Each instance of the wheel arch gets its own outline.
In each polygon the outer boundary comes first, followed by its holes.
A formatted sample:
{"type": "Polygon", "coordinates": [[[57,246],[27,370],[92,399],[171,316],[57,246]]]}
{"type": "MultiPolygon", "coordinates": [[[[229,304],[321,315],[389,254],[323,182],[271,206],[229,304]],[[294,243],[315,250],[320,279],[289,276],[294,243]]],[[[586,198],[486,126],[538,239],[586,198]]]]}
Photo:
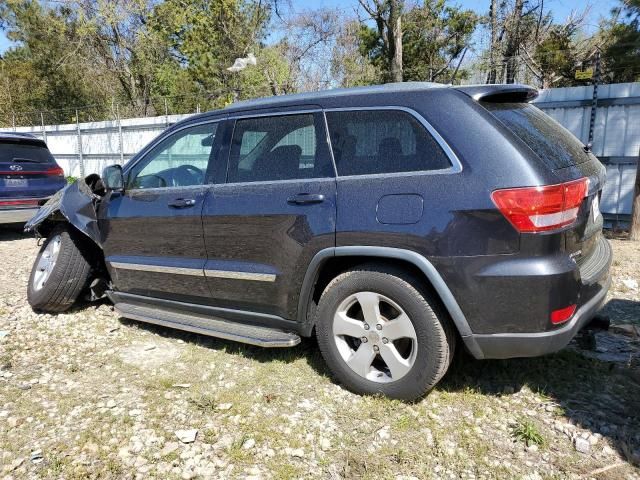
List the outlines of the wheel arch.
{"type": "Polygon", "coordinates": [[[65,228],[71,231],[75,232],[75,236],[78,240],[77,247],[80,249],[92,268],[92,278],[101,278],[110,281],[110,276],[106,266],[104,252],[98,243],[83,230],[63,216],[61,212],[57,210],[43,220],[38,225],[37,231],[39,236],[43,238],[47,238],[58,228],[65,228]]]}
{"type": "Polygon", "coordinates": [[[326,283],[321,281],[324,275],[328,277],[333,277],[336,270],[335,265],[351,266],[371,261],[391,262],[404,264],[422,276],[438,297],[449,314],[457,331],[472,355],[477,358],[482,358],[482,354],[477,344],[473,339],[471,330],[465,316],[448,286],[435,267],[428,259],[414,251],[390,247],[366,246],[346,246],[325,249],[317,253],[310,263],[304,278],[299,298],[298,309],[298,320],[301,326],[300,333],[304,336],[310,336],[314,327],[314,315],[309,314],[314,312],[314,293],[317,294],[318,286],[326,283]],[[338,259],[346,261],[340,263],[338,259]]]}

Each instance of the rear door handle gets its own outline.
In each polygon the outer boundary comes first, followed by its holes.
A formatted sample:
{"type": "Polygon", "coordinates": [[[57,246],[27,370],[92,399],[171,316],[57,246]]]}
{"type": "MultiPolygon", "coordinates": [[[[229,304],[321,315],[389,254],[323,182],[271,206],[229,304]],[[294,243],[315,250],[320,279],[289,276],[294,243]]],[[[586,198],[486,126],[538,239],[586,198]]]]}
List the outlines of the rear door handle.
{"type": "Polygon", "coordinates": [[[325,197],[321,194],[300,193],[292,196],[287,199],[287,202],[291,204],[300,205],[320,203],[324,201],[325,197]]]}
{"type": "Polygon", "coordinates": [[[188,199],[181,198],[170,201],[167,205],[174,208],[185,208],[194,206],[196,203],[195,199],[188,199]]]}

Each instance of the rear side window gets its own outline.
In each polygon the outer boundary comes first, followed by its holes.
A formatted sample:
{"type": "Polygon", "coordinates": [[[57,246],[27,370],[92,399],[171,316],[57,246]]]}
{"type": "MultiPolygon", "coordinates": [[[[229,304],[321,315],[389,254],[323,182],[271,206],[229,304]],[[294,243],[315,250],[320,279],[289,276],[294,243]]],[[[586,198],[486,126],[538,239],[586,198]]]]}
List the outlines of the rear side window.
{"type": "Polygon", "coordinates": [[[0,145],[0,162],[18,163],[22,162],[37,163],[54,163],[53,157],[47,148],[37,145],[19,142],[2,142],[0,145]]]}
{"type": "Polygon", "coordinates": [[[356,110],[352,111],[327,112],[327,119],[332,146],[338,174],[342,176],[437,170],[449,168],[451,164],[447,156],[440,146],[420,122],[412,115],[404,111],[384,110],[356,110]]]}
{"type": "Polygon", "coordinates": [[[244,119],[236,121],[231,149],[227,183],[288,180],[325,177],[333,176],[333,170],[326,146],[318,142],[318,138],[324,138],[324,131],[318,115],[310,113],[244,119]]]}
{"type": "Polygon", "coordinates": [[[560,169],[588,161],[589,157],[583,149],[583,144],[561,125],[533,105],[526,103],[494,103],[484,102],[481,104],[496,117],[514,134],[530,147],[544,162],[550,169],[560,169]]]}

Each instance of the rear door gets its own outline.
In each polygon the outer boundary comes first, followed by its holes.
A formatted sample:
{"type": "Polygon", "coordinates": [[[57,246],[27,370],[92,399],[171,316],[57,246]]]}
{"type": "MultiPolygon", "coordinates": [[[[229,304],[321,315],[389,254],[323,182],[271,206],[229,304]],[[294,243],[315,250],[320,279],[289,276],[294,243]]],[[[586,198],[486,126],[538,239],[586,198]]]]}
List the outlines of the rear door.
{"type": "Polygon", "coordinates": [[[339,200],[336,241],[338,246],[363,245],[385,246],[415,250],[428,257],[438,252],[454,250],[454,246],[444,247],[436,242],[451,240],[440,233],[452,222],[449,206],[443,202],[443,191],[454,191],[459,183],[456,173],[462,168],[453,154],[449,157],[445,151],[448,147],[426,121],[413,110],[400,107],[370,107],[372,108],[328,110],[326,116],[338,175],[337,192],[339,200]]]}
{"type": "Polygon", "coordinates": [[[127,185],[124,194],[111,197],[104,215],[100,220],[100,231],[104,234],[103,244],[106,261],[117,290],[126,293],[201,304],[209,295],[203,272],[206,256],[201,216],[207,190],[205,180],[210,160],[216,157],[218,121],[210,121],[185,126],[168,134],[126,171],[127,185]]]}
{"type": "Polygon", "coordinates": [[[234,120],[226,180],[212,187],[203,209],[203,224],[208,257],[205,273],[216,306],[237,310],[246,310],[291,319],[295,316],[299,291],[308,263],[318,251],[335,245],[336,193],[334,170],[329,151],[322,112],[306,110],[284,114],[243,113],[243,117],[234,120]]]}

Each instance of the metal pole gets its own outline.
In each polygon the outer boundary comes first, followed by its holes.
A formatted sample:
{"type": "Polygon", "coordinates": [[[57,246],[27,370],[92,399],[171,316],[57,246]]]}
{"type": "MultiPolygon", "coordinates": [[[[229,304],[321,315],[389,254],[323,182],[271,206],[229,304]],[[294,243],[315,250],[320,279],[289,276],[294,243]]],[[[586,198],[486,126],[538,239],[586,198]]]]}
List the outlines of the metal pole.
{"type": "Polygon", "coordinates": [[[45,127],[44,122],[43,112],[40,112],[41,122],[42,133],[44,142],[46,143],[47,139],[45,127]]]}
{"type": "Polygon", "coordinates": [[[168,116],[168,105],[166,97],[164,99],[165,117],[165,126],[167,126],[169,125],[168,116]]]}
{"type": "Polygon", "coordinates": [[[117,125],[118,125],[119,146],[120,160],[120,165],[124,165],[123,137],[121,121],[119,113],[119,106],[120,105],[116,104],[117,125]]]}
{"type": "Polygon", "coordinates": [[[12,120],[13,130],[15,133],[16,129],[16,120],[15,113],[12,113],[12,120]]]}
{"type": "Polygon", "coordinates": [[[590,118],[589,131],[587,145],[593,145],[595,124],[597,108],[598,98],[598,86],[600,79],[600,50],[598,49],[595,54],[595,69],[593,83],[593,88],[591,110],[590,118]]]}
{"type": "Polygon", "coordinates": [[[83,156],[82,141],[81,131],[80,127],[78,110],[76,108],[76,116],[77,138],[77,147],[78,151],[79,161],[80,172],[81,178],[85,178],[85,173],[83,156]]]}

